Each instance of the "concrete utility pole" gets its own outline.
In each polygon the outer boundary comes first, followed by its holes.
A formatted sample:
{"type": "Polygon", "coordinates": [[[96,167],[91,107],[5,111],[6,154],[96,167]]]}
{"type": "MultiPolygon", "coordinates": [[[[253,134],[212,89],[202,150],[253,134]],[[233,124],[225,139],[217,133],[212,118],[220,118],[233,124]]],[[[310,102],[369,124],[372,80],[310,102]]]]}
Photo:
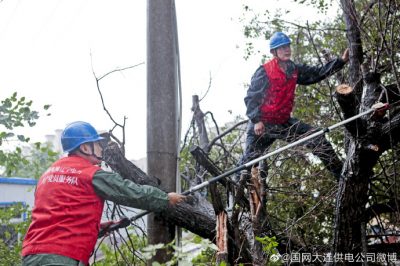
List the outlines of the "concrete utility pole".
{"type": "MultiPolygon", "coordinates": [[[[176,191],[177,158],[178,136],[178,71],[177,38],[175,5],[174,0],[148,0],[147,3],[147,158],[148,174],[158,177],[162,180],[162,188],[169,192],[176,191]]],[[[148,236],[149,244],[168,243],[174,239],[175,235],[175,226],[168,226],[153,214],[148,215],[148,236]]],[[[170,259],[165,250],[158,251],[153,260],[160,262],[165,262],[170,259]]]]}

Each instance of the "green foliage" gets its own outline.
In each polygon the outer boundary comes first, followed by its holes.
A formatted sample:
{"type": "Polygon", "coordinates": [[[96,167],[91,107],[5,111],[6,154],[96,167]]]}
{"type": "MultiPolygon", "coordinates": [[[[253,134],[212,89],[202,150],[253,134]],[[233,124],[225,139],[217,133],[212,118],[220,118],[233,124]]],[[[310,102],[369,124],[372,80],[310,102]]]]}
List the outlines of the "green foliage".
{"type": "Polygon", "coordinates": [[[216,251],[212,247],[208,247],[206,248],[200,252],[201,253],[191,260],[191,263],[193,263],[193,265],[215,265],[215,255],[216,251]]]}
{"type": "MultiPolygon", "coordinates": [[[[24,97],[18,98],[16,91],[12,96],[1,101],[0,112],[0,124],[4,126],[6,129],[11,130],[17,127],[21,127],[26,123],[30,126],[34,126],[36,123],[36,121],[39,117],[38,112],[31,110],[32,101],[27,101],[24,97]]],[[[48,109],[48,106],[45,107],[48,109]]]]}
{"type": "Polygon", "coordinates": [[[118,244],[118,248],[113,247],[115,246],[110,246],[103,243],[100,245],[100,249],[104,257],[100,260],[96,260],[95,265],[104,266],[114,266],[123,264],[124,265],[145,265],[145,258],[136,251],[144,248],[147,242],[146,238],[142,236],[138,236],[134,234],[130,234],[130,244],[126,243],[118,244]]]}
{"type": "MultiPolygon", "coordinates": [[[[40,173],[46,169],[49,164],[57,158],[57,154],[51,150],[50,146],[36,143],[29,147],[26,145],[31,141],[29,137],[22,135],[15,135],[14,131],[18,128],[27,126],[31,127],[35,125],[40,113],[32,109],[32,101],[28,101],[25,97],[17,97],[17,92],[1,101],[0,110],[0,146],[7,144],[7,148],[3,147],[0,151],[0,175],[11,176],[19,175],[25,177],[39,177],[40,173]]],[[[51,105],[45,105],[42,109],[48,110],[51,105]]]]}
{"type": "Polygon", "coordinates": [[[303,4],[314,7],[315,8],[320,12],[322,13],[326,13],[330,6],[331,8],[332,4],[332,1],[328,0],[293,0],[293,2],[301,4],[303,4]]]}
{"type": "Polygon", "coordinates": [[[259,242],[262,244],[262,248],[265,253],[266,253],[267,257],[267,265],[274,266],[282,265],[282,261],[281,260],[280,262],[278,250],[277,252],[278,243],[275,236],[271,237],[266,236],[262,237],[260,237],[256,236],[255,240],[259,242]]]}
{"type": "Polygon", "coordinates": [[[1,175],[12,176],[14,172],[18,171],[18,168],[20,164],[27,164],[29,163],[27,159],[22,155],[22,151],[20,147],[16,147],[14,151],[9,151],[9,152],[1,150],[0,151],[0,173],[1,175]]]}
{"type": "MultiPolygon", "coordinates": [[[[275,231],[284,232],[290,229],[291,237],[304,246],[312,246],[316,248],[327,249],[332,236],[335,187],[335,180],[318,159],[312,155],[308,149],[301,147],[297,147],[268,159],[267,202],[267,212],[271,226],[275,231]]],[[[265,42],[264,50],[257,52],[251,49],[245,50],[245,58],[259,56],[264,63],[266,57],[270,58],[267,41],[275,31],[282,31],[288,34],[292,41],[293,61],[312,65],[319,65],[324,62],[321,51],[325,50],[330,53],[332,57],[340,56],[347,46],[347,42],[344,29],[344,24],[341,18],[327,17],[325,21],[317,21],[302,25],[295,21],[290,21],[290,11],[272,8],[265,12],[261,10],[252,10],[250,6],[244,9],[244,33],[249,43],[265,42]]],[[[298,86],[296,93],[295,107],[293,116],[315,127],[327,127],[339,121],[339,115],[332,97],[335,87],[339,83],[334,76],[317,84],[308,86],[298,86]]],[[[322,0],[298,0],[294,3],[317,8],[318,12],[325,13],[331,2],[322,0]]],[[[329,133],[329,139],[339,154],[343,154],[343,133],[329,133]]],[[[285,141],[276,141],[269,150],[272,151],[287,144],[285,141]]]]}
{"type": "Polygon", "coordinates": [[[215,260],[214,258],[216,250],[216,246],[208,240],[195,235],[189,234],[187,238],[182,240],[182,246],[196,244],[198,249],[198,255],[193,258],[192,252],[183,252],[181,247],[177,247],[174,240],[173,242],[166,244],[147,245],[147,238],[142,236],[138,236],[131,232],[130,237],[131,240],[129,244],[125,243],[119,244],[117,249],[112,246],[101,244],[100,248],[104,257],[102,260],[96,260],[96,265],[105,266],[109,266],[125,264],[134,265],[146,265],[146,262],[152,258],[156,254],[157,250],[165,249],[173,251],[172,258],[165,263],[153,262],[152,265],[155,266],[162,265],[166,266],[175,265],[179,262],[179,265],[215,265],[215,260]]]}
{"type": "MultiPolygon", "coordinates": [[[[25,97],[18,97],[16,92],[12,96],[1,101],[0,110],[0,175],[30,177],[39,177],[40,173],[44,171],[50,163],[56,159],[57,155],[49,146],[36,143],[29,146],[30,137],[22,135],[15,135],[15,130],[21,127],[34,126],[39,117],[39,113],[32,109],[32,101],[28,101],[25,97]],[[8,149],[3,147],[8,145],[8,149]]],[[[16,265],[20,264],[21,259],[20,255],[21,251],[22,239],[30,223],[30,212],[27,206],[17,204],[4,208],[0,208],[0,222],[1,226],[0,245],[0,265],[16,265]],[[16,217],[21,217],[22,212],[29,218],[22,222],[15,220],[16,217]]],[[[50,106],[46,104],[43,109],[48,110],[50,106]]]]}
{"type": "Polygon", "coordinates": [[[192,252],[183,252],[181,248],[176,246],[174,241],[166,245],[159,244],[157,245],[150,245],[142,249],[142,254],[143,253],[146,259],[150,259],[153,255],[154,256],[157,249],[162,249],[167,248],[174,251],[173,255],[170,261],[166,262],[165,264],[153,263],[154,266],[161,265],[169,266],[176,265],[179,261],[179,265],[215,265],[215,260],[214,258],[216,250],[216,246],[208,240],[200,237],[195,234],[192,239],[187,239],[182,240],[182,246],[189,245],[192,243],[199,245],[198,249],[200,250],[199,254],[196,257],[192,258],[193,256],[192,252]]]}
{"type": "MultiPolygon", "coordinates": [[[[292,236],[304,245],[329,250],[327,243],[331,241],[333,225],[333,216],[335,191],[329,174],[312,159],[313,164],[301,159],[310,157],[303,149],[283,153],[270,163],[270,190],[267,206],[273,228],[283,230],[290,228],[292,236]]],[[[253,44],[259,39],[268,40],[271,33],[278,30],[286,32],[292,40],[292,48],[295,62],[313,64],[319,64],[324,61],[321,57],[324,49],[333,56],[339,56],[348,45],[341,11],[336,18],[328,17],[323,21],[318,21],[304,25],[290,20],[290,16],[283,17],[284,11],[271,9],[267,12],[255,12],[249,7],[245,7],[244,31],[249,43],[253,44]]],[[[399,53],[398,46],[394,45],[400,41],[400,35],[392,33],[400,31],[396,9],[393,2],[372,2],[364,0],[354,2],[355,8],[350,16],[356,17],[360,34],[359,46],[362,50],[364,74],[368,71],[380,73],[382,84],[397,84],[399,53]]],[[[338,109],[332,96],[336,84],[348,82],[346,67],[340,82],[334,77],[315,85],[297,87],[296,106],[294,116],[310,124],[320,127],[326,127],[339,121],[338,109]]],[[[400,191],[395,178],[400,171],[398,166],[399,146],[392,143],[390,149],[380,157],[379,164],[374,167],[374,175],[369,190],[368,205],[393,203],[393,195],[397,195],[400,191]]],[[[329,140],[340,155],[345,156],[345,141],[344,132],[337,131],[329,134],[329,140]]],[[[315,8],[324,13],[332,2],[321,0],[295,0],[294,2],[315,8]]],[[[397,215],[381,215],[380,224],[399,225],[397,215]]],[[[245,57],[264,55],[269,51],[258,53],[251,47],[245,51],[245,57]]]]}
{"type": "Polygon", "coordinates": [[[276,237],[267,237],[269,236],[260,237],[256,236],[256,240],[262,244],[263,246],[263,251],[267,253],[269,255],[277,254],[277,252],[276,247],[278,246],[278,242],[276,241],[276,237]]]}
{"type": "Polygon", "coordinates": [[[144,247],[141,249],[141,254],[142,252],[143,256],[146,260],[150,260],[152,257],[156,255],[157,250],[162,249],[164,249],[171,245],[169,244],[165,244],[159,243],[161,244],[149,245],[148,245],[144,247]]]}
{"type": "MultiPolygon", "coordinates": [[[[270,164],[267,200],[267,211],[270,221],[272,227],[279,231],[291,229],[291,234],[294,239],[301,239],[305,245],[326,246],[332,235],[332,221],[334,206],[335,186],[334,179],[321,163],[313,162],[316,158],[310,160],[307,155],[306,151],[302,148],[298,148],[294,151],[286,151],[275,157],[270,164]]],[[[284,142],[277,142],[275,146],[283,146],[284,142]]]]}
{"type": "Polygon", "coordinates": [[[25,155],[24,160],[18,163],[16,169],[12,172],[10,172],[10,175],[13,176],[30,177],[38,179],[41,175],[52,163],[58,159],[60,154],[57,152],[53,151],[53,147],[48,143],[44,143],[36,142],[30,146],[29,153],[25,155]]]}
{"type": "Polygon", "coordinates": [[[201,252],[195,257],[190,262],[194,264],[192,265],[215,265],[215,256],[217,249],[217,247],[207,239],[204,239],[198,236],[195,236],[193,240],[194,243],[202,245],[201,246],[201,252]]]}
{"type": "Polygon", "coordinates": [[[19,203],[6,208],[0,208],[0,224],[1,228],[0,237],[0,254],[2,254],[0,257],[0,265],[18,265],[21,261],[22,238],[19,237],[24,236],[30,223],[30,213],[28,210],[28,206],[24,206],[19,203]],[[19,217],[25,212],[28,217],[25,221],[21,222],[16,222],[14,218],[19,217]]]}
{"type": "MultiPolygon", "coordinates": [[[[250,7],[246,5],[241,21],[243,23],[244,35],[247,39],[246,46],[244,53],[244,58],[247,59],[255,56],[260,57],[261,63],[265,62],[266,58],[270,58],[270,54],[267,46],[267,42],[275,31],[283,31],[291,38],[294,60],[303,63],[319,63],[318,59],[322,53],[322,49],[328,50],[333,56],[341,54],[347,46],[343,22],[341,17],[334,18],[326,17],[326,21],[307,22],[302,25],[295,21],[290,21],[290,15],[295,7],[288,9],[284,9],[277,7],[272,7],[268,11],[258,10],[254,10],[250,7]],[[256,49],[258,43],[264,40],[261,51],[256,49]]],[[[327,8],[331,6],[332,1],[316,0],[298,0],[293,2],[301,7],[308,6],[313,11],[317,10],[321,13],[325,13],[327,8]]]]}

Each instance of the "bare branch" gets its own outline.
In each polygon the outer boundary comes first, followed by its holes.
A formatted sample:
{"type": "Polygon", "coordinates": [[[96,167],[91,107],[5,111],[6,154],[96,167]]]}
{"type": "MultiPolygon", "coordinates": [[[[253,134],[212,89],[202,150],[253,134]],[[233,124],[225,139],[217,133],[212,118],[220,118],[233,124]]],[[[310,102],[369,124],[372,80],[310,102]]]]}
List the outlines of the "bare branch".
{"type": "Polygon", "coordinates": [[[200,102],[205,98],[209,91],[211,87],[212,83],[212,76],[210,72],[209,83],[207,90],[204,95],[200,98],[199,102],[200,102]]]}
{"type": "Polygon", "coordinates": [[[226,130],[222,133],[217,136],[209,142],[208,146],[208,150],[212,148],[212,147],[215,143],[217,141],[225,136],[230,133],[238,127],[248,122],[250,120],[246,119],[248,120],[243,120],[235,124],[228,129],[226,130]]]}
{"type": "Polygon", "coordinates": [[[144,62],[140,62],[142,63],[139,63],[135,65],[122,68],[118,68],[109,72],[108,72],[99,78],[97,80],[99,81],[109,75],[116,72],[120,72],[130,69],[137,67],[144,64],[144,62]]]}

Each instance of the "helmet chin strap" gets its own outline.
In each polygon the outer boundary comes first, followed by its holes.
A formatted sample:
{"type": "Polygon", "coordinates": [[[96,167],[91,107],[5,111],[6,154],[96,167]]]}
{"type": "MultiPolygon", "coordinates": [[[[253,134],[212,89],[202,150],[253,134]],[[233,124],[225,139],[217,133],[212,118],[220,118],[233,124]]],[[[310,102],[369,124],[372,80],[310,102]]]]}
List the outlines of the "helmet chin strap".
{"type": "Polygon", "coordinates": [[[94,144],[93,142],[89,142],[91,143],[87,143],[90,145],[91,149],[91,154],[87,153],[80,148],[82,147],[79,147],[79,151],[83,154],[87,156],[93,156],[97,159],[101,161],[103,160],[103,155],[102,153],[101,157],[97,156],[94,152],[94,144]]]}

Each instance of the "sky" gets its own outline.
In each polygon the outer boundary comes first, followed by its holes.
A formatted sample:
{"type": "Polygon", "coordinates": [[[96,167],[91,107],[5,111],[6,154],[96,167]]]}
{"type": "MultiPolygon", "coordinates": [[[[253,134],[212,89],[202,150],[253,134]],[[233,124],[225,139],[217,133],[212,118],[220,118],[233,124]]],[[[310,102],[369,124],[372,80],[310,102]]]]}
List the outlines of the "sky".
{"type": "MultiPolygon", "coordinates": [[[[4,0],[0,2],[0,100],[9,97],[15,91],[34,102],[34,108],[40,110],[45,104],[51,104],[49,117],[43,110],[36,127],[21,129],[21,133],[31,137],[33,141],[45,141],[45,135],[54,134],[56,129],[63,129],[68,123],[79,120],[88,122],[100,130],[108,130],[114,125],[103,109],[95,81],[94,73],[98,77],[116,69],[139,65],[131,69],[109,75],[99,83],[105,101],[105,105],[117,122],[123,123],[123,116],[127,117],[126,126],[126,154],[128,159],[139,159],[146,156],[146,25],[147,1],[114,0],[4,0]]],[[[192,96],[196,94],[202,97],[207,91],[211,76],[212,82],[211,88],[201,105],[202,111],[211,111],[220,125],[232,120],[237,115],[245,116],[245,108],[243,100],[247,89],[244,84],[249,83],[251,76],[260,63],[260,58],[243,59],[246,41],[243,36],[243,25],[239,21],[243,11],[243,4],[249,4],[261,10],[274,2],[295,8],[298,12],[290,18],[295,21],[309,19],[304,17],[305,13],[295,7],[291,1],[209,0],[198,1],[190,0],[176,0],[181,69],[182,97],[182,135],[188,129],[192,113],[190,109],[192,96]]],[[[260,39],[258,45],[268,47],[268,42],[260,39]]]]}

